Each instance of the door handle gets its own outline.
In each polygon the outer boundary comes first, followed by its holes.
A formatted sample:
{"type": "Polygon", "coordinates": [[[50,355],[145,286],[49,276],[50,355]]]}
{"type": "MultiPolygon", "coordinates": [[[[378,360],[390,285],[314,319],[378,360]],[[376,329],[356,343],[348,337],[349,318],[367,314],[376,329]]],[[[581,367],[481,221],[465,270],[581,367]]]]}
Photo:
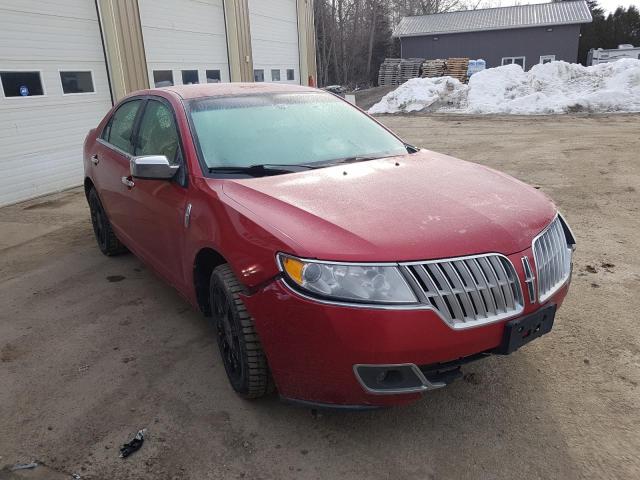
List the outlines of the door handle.
{"type": "Polygon", "coordinates": [[[99,158],[97,154],[95,154],[91,157],[91,161],[94,165],[98,165],[99,162],[99,158]]]}
{"type": "Polygon", "coordinates": [[[184,227],[187,228],[189,227],[190,223],[191,214],[192,210],[192,205],[190,202],[185,209],[184,220],[184,227]]]}
{"type": "Polygon", "coordinates": [[[128,187],[129,188],[133,188],[135,185],[134,181],[129,178],[130,177],[124,177],[124,175],[121,179],[122,183],[128,187]]]}

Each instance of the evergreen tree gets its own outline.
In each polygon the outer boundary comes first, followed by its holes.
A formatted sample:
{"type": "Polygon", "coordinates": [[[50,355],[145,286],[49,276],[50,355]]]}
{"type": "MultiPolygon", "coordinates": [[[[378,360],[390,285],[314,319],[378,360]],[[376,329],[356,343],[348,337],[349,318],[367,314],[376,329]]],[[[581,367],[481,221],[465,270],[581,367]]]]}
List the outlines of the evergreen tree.
{"type": "Polygon", "coordinates": [[[598,5],[597,0],[586,0],[593,18],[593,22],[582,26],[579,47],[578,61],[586,66],[587,55],[590,49],[594,48],[613,49],[622,44],[631,44],[640,48],[640,12],[636,6],[630,6],[627,8],[619,7],[612,13],[605,17],[603,9],[598,5]]]}

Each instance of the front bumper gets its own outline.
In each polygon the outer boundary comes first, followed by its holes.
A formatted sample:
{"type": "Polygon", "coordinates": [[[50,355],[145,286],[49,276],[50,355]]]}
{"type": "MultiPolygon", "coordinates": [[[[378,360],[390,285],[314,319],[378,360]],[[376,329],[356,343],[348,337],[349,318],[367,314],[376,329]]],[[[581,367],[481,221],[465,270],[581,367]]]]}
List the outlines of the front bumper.
{"type": "MultiPolygon", "coordinates": [[[[416,389],[410,393],[387,392],[383,395],[368,391],[354,372],[358,365],[391,365],[408,364],[422,367],[474,358],[480,354],[494,351],[501,345],[506,323],[514,318],[526,316],[548,305],[560,306],[568,289],[569,281],[542,304],[526,302],[524,311],[519,316],[472,328],[455,330],[445,323],[436,312],[429,310],[358,308],[320,303],[292,292],[281,280],[276,280],[257,292],[243,299],[252,315],[280,395],[286,399],[310,403],[365,407],[388,406],[411,402],[421,397],[421,392],[431,388],[416,389]]],[[[510,257],[524,290],[522,265],[518,254],[510,257]]],[[[442,387],[435,382],[434,388],[442,387]]]]}

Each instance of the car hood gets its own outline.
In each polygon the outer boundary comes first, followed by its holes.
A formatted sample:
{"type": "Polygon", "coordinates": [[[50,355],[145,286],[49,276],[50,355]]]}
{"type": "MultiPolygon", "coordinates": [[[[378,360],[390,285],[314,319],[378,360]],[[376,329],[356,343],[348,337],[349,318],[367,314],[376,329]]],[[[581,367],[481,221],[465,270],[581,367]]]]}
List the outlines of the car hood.
{"type": "Polygon", "coordinates": [[[290,252],[305,257],[341,261],[362,261],[375,262],[423,260],[492,252],[507,254],[519,252],[531,246],[532,239],[553,219],[556,209],[550,200],[539,191],[509,176],[485,167],[426,150],[414,154],[336,166],[297,173],[257,178],[227,180],[223,182],[223,191],[229,197],[254,213],[260,221],[292,240],[290,252]]]}

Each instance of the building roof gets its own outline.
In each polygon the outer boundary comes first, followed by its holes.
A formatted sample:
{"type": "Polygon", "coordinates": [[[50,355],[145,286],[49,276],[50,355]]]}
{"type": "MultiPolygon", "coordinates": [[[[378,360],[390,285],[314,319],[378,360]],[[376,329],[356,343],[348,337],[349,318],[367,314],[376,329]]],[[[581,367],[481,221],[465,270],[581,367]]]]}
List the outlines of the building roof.
{"type": "Polygon", "coordinates": [[[399,37],[495,30],[573,24],[588,23],[593,20],[585,0],[576,1],[559,2],[459,11],[421,16],[403,17],[394,30],[394,36],[399,37]]]}

